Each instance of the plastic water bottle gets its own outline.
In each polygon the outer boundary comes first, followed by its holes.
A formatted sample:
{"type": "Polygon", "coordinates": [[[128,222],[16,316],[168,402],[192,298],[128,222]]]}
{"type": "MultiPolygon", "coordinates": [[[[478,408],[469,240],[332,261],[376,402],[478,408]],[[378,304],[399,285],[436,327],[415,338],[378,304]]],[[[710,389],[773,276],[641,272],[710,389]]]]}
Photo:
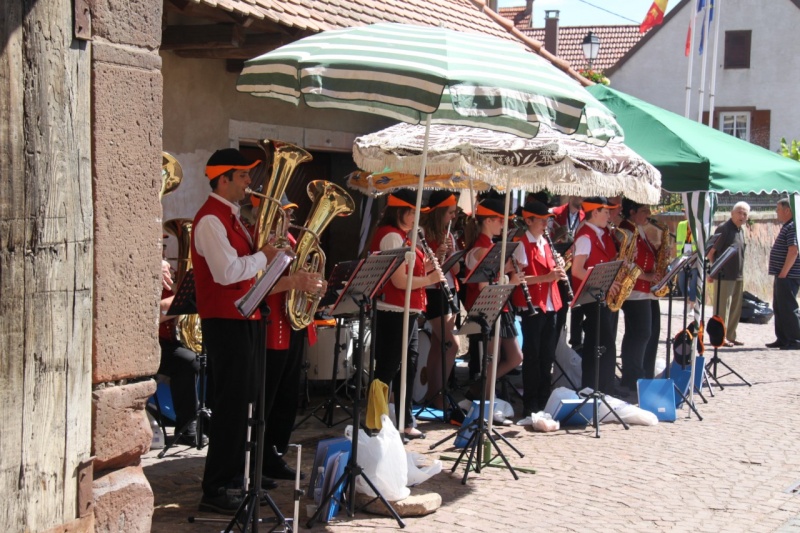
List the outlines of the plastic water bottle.
{"type": "Polygon", "coordinates": [[[314,487],[314,502],[318,507],[322,499],[323,486],[324,476],[324,467],[320,466],[319,465],[318,469],[314,487]]]}
{"type": "Polygon", "coordinates": [[[152,437],[150,449],[160,449],[164,448],[165,444],[165,437],[163,432],[161,428],[156,420],[150,412],[146,411],[147,416],[149,420],[153,436],[152,437]]]}

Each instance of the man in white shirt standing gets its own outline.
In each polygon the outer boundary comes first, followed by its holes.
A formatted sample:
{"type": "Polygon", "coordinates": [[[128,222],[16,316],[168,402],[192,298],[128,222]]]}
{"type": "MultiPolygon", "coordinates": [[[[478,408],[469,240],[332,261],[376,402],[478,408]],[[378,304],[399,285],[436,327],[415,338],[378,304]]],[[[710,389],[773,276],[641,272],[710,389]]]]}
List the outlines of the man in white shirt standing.
{"type": "Polygon", "coordinates": [[[199,510],[230,514],[234,514],[241,503],[241,498],[230,494],[227,490],[242,488],[247,428],[247,404],[256,400],[258,387],[257,378],[261,376],[256,349],[259,345],[259,311],[249,318],[243,318],[233,303],[254,286],[256,274],[275,257],[277,250],[270,243],[255,251],[252,237],[240,218],[238,202],[245,197],[245,190],[250,184],[249,171],[260,162],[252,162],[235,149],[223,149],[215,152],[207,162],[206,171],[212,191],[196,215],[193,224],[191,255],[194,267],[198,313],[201,318],[204,343],[209,359],[210,376],[215,390],[209,444],[202,485],[204,490],[199,510]]]}

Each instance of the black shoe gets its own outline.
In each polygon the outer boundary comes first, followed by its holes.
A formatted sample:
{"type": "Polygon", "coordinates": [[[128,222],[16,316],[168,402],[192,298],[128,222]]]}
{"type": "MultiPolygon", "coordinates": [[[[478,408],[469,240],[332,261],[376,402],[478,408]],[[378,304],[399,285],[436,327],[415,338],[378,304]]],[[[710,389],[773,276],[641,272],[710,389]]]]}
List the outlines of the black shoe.
{"type": "MultiPolygon", "coordinates": [[[[263,472],[265,476],[280,480],[296,480],[296,471],[283,461],[279,461],[274,464],[264,467],[263,472]]],[[[304,479],[305,477],[301,471],[300,479],[304,479]]]]}
{"type": "Polygon", "coordinates": [[[765,346],[769,348],[780,348],[784,345],[783,344],[781,341],[777,340],[775,341],[770,343],[766,343],[765,346]]]}
{"type": "Polygon", "coordinates": [[[238,496],[229,495],[224,489],[220,489],[220,493],[216,496],[209,496],[204,494],[198,507],[199,511],[216,513],[230,515],[234,515],[242,503],[242,498],[238,496]]]}
{"type": "MultiPolygon", "coordinates": [[[[196,446],[196,435],[184,433],[176,440],[176,444],[183,445],[192,446],[196,446]]],[[[202,448],[208,445],[208,438],[206,435],[202,435],[200,444],[202,448]]]]}
{"type": "Polygon", "coordinates": [[[800,350],[800,342],[795,341],[781,346],[780,347],[781,350],[800,350]]]}
{"type": "Polygon", "coordinates": [[[261,488],[264,490],[275,490],[278,486],[277,482],[269,477],[262,476],[261,483],[261,488]]]}

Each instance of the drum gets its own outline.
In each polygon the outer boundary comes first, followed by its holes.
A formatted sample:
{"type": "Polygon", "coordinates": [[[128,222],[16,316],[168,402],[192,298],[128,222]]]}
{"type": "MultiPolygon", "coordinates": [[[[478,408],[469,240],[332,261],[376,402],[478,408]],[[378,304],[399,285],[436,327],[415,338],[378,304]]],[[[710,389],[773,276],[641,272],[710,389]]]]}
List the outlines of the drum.
{"type": "Polygon", "coordinates": [[[428,358],[431,341],[430,333],[425,329],[420,329],[418,344],[419,354],[414,382],[413,387],[412,398],[415,403],[420,404],[424,403],[429,387],[428,358]]]}
{"type": "MultiPolygon", "coordinates": [[[[313,346],[309,346],[307,337],[305,341],[304,352],[305,361],[308,365],[308,380],[331,380],[333,376],[333,370],[334,352],[336,340],[336,327],[317,327],[317,341],[313,346]]],[[[339,341],[344,347],[340,349],[337,374],[337,379],[349,379],[352,375],[352,367],[351,362],[353,350],[352,331],[351,327],[341,327],[339,341]]]]}

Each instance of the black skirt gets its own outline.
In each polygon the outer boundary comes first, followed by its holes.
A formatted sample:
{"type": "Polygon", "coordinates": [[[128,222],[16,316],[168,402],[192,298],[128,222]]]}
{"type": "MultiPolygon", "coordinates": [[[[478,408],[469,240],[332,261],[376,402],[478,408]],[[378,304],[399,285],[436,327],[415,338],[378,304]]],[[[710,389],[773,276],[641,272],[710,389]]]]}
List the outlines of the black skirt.
{"type": "MultiPolygon", "coordinates": [[[[438,288],[426,288],[427,302],[427,306],[424,314],[425,314],[426,319],[430,320],[441,317],[448,314],[452,314],[452,310],[449,308],[449,304],[445,298],[443,298],[443,291],[438,288]]],[[[453,301],[457,309],[460,309],[457,293],[456,293],[455,289],[450,289],[453,301]]]]}

